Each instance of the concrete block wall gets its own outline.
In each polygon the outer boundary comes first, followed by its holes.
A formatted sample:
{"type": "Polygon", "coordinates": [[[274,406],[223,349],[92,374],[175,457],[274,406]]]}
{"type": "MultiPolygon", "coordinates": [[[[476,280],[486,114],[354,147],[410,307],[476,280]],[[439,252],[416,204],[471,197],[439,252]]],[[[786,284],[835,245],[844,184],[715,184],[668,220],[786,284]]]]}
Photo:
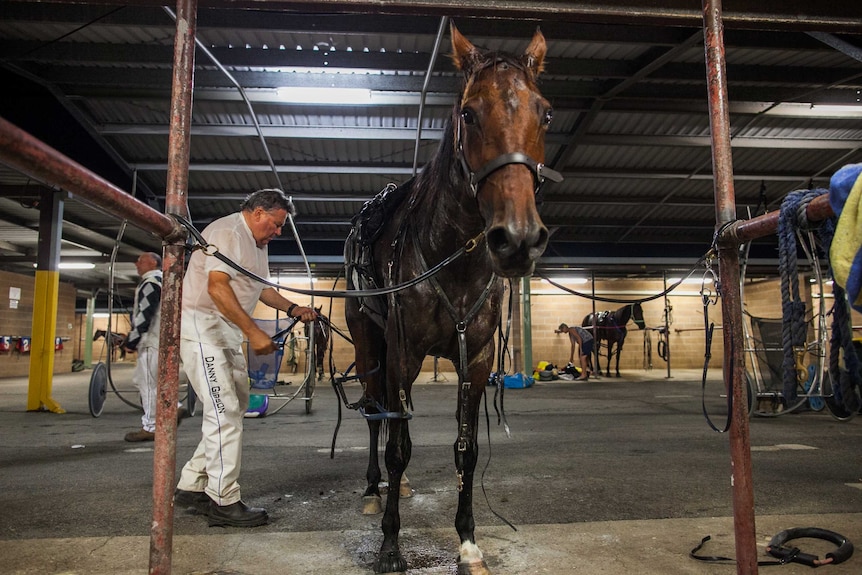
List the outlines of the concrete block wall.
{"type": "MultiPolygon", "coordinates": [[[[533,364],[522,369],[531,372],[540,360],[563,365],[569,360],[569,343],[564,335],[553,333],[561,322],[579,326],[586,315],[593,311],[592,300],[563,292],[538,278],[530,282],[533,364]]],[[[668,300],[672,308],[669,339],[672,369],[702,368],[704,354],[704,325],[699,276],[682,285],[669,295],[668,300]]],[[[0,270],[0,294],[6,296],[0,306],[0,335],[31,335],[34,278],[0,270]],[[22,296],[17,309],[11,309],[7,299],[10,287],[20,287],[22,296]]],[[[70,372],[72,359],[82,359],[85,341],[93,335],[84,333],[83,315],[74,316],[75,292],[73,285],[61,283],[56,334],[64,339],[64,347],[55,360],[55,373],[70,372]]],[[[665,285],[658,279],[614,279],[596,281],[595,288],[590,284],[562,284],[589,296],[595,290],[596,295],[615,299],[636,300],[661,292],[665,285]]],[[[745,287],[745,304],[747,312],[762,317],[781,317],[779,279],[748,282],[745,287]]],[[[644,333],[631,322],[619,366],[622,372],[645,369],[644,333]]],[[[315,303],[342,332],[348,333],[344,315],[344,298],[315,297],[315,303]]],[[[10,352],[0,354],[0,367],[5,375],[18,377],[29,373],[29,357],[10,352]]],[[[722,339],[720,305],[709,307],[710,321],[715,323],[711,367],[720,369],[722,354],[722,339]]],[[[353,361],[354,347],[335,334],[333,344],[336,369],[345,370],[353,361]]],[[[657,328],[663,325],[664,297],[642,304],[647,327],[657,328]]],[[[658,376],[666,373],[666,363],[658,357],[659,332],[650,329],[652,369],[658,376]]],[[[112,320],[112,330],[126,334],[129,329],[127,313],[116,313],[112,320]]],[[[346,289],[342,279],[333,285],[334,278],[320,278],[315,284],[316,290],[346,289]]],[[[103,340],[93,342],[93,362],[104,360],[103,340]]],[[[305,347],[302,341],[297,356],[299,374],[305,371],[305,347]]],[[[282,280],[287,287],[308,288],[307,279],[282,280]]],[[[255,317],[273,318],[276,314],[267,306],[259,306],[255,317]]],[[[287,297],[303,305],[310,302],[311,297],[285,292],[287,297]]],[[[624,304],[596,302],[596,310],[617,309],[624,304]]],[[[423,373],[434,371],[434,359],[429,357],[423,363],[423,373]]],[[[108,318],[95,318],[93,330],[106,328],[108,318]]],[[[805,298],[810,296],[811,286],[804,278],[800,283],[805,298]]],[[[440,371],[453,371],[453,366],[446,360],[439,360],[440,371]]],[[[862,327],[862,315],[853,311],[853,326],[862,327]]],[[[127,354],[126,361],[135,361],[135,354],[127,354]]],[[[603,356],[601,366],[604,371],[607,360],[603,356]]],[[[856,329],[855,336],[862,337],[862,330],[856,329]]],[[[831,296],[827,296],[827,306],[831,308],[831,296]]],[[[328,357],[324,366],[329,370],[328,357]]],[[[508,371],[514,371],[510,361],[508,371]]]]}
{"type": "MultiPolygon", "coordinates": [[[[0,352],[0,372],[5,377],[17,377],[29,375],[30,357],[29,353],[21,354],[14,350],[15,343],[19,337],[32,337],[32,325],[35,290],[35,277],[0,270],[0,336],[8,336],[12,338],[12,351],[0,352]],[[10,297],[10,288],[20,289],[20,299],[14,304],[10,297]]],[[[56,337],[63,339],[63,349],[56,352],[54,363],[54,373],[66,373],[71,372],[74,349],[73,341],[75,320],[75,289],[73,284],[60,282],[58,289],[58,297],[56,329],[56,337]]]]}
{"type": "MultiPolygon", "coordinates": [[[[581,325],[586,316],[594,309],[590,299],[567,293],[543,281],[534,279],[531,284],[533,363],[544,360],[563,365],[569,360],[570,347],[567,336],[553,333],[561,322],[571,325],[581,325]]],[[[703,309],[699,284],[685,283],[669,294],[668,301],[672,309],[669,340],[672,368],[687,368],[702,367],[704,354],[704,330],[703,309]]],[[[639,300],[661,292],[664,288],[663,280],[643,280],[618,279],[614,280],[597,280],[595,284],[595,296],[623,300],[639,300]]],[[[627,335],[620,359],[620,371],[643,370],[650,364],[644,343],[645,331],[640,331],[632,320],[627,326],[627,335]]],[[[666,371],[666,363],[658,357],[659,333],[654,329],[664,325],[664,297],[641,304],[652,347],[652,370],[666,371]]],[[[717,327],[721,325],[720,306],[710,306],[710,320],[717,325],[711,352],[714,358],[720,358],[722,348],[721,333],[717,327]]],[[[590,284],[569,284],[557,282],[573,290],[589,295],[594,292],[590,284]]],[[[625,304],[607,303],[597,301],[595,305],[597,311],[618,309],[625,304]]],[[[602,372],[608,367],[606,348],[600,361],[602,372]]],[[[613,374],[616,359],[612,358],[611,369],[613,374]]]]}
{"type": "MultiPolygon", "coordinates": [[[[566,336],[553,333],[562,322],[572,325],[580,325],[586,315],[592,312],[593,305],[590,300],[563,292],[540,279],[532,279],[531,284],[531,330],[534,365],[523,367],[531,373],[537,362],[543,360],[564,365],[568,360],[570,347],[566,336]]],[[[672,368],[698,368],[702,366],[704,354],[703,311],[698,284],[683,284],[670,295],[669,301],[672,308],[670,340],[672,368]]],[[[640,299],[661,292],[665,286],[661,280],[597,280],[595,293],[604,297],[629,300],[640,299]]],[[[644,369],[644,333],[631,321],[620,363],[620,371],[644,369]]],[[[338,328],[348,334],[344,314],[344,300],[340,298],[315,297],[315,306],[323,306],[323,311],[338,328]]],[[[336,334],[333,338],[333,351],[337,369],[344,370],[353,360],[354,347],[336,334]]],[[[664,323],[664,299],[660,298],[643,304],[644,317],[648,328],[657,328],[664,323]]],[[[714,366],[720,366],[722,351],[720,305],[710,307],[710,319],[717,325],[712,350],[714,366]]],[[[653,370],[664,373],[666,365],[658,356],[658,331],[650,330],[653,370]]],[[[342,279],[334,287],[332,278],[316,281],[315,289],[345,289],[342,279]]],[[[255,317],[274,318],[275,312],[262,304],[255,312],[255,317]]],[[[301,304],[308,304],[310,297],[285,292],[288,298],[301,304]]],[[[617,309],[624,304],[596,303],[597,310],[617,309]]],[[[590,295],[593,286],[587,284],[567,286],[590,295]]],[[[307,282],[303,281],[281,281],[288,287],[307,288],[307,282]]],[[[433,358],[425,358],[423,372],[431,372],[434,368],[433,358]]],[[[451,371],[454,367],[446,360],[439,360],[439,370],[451,371]]],[[[298,353],[299,373],[304,371],[304,353],[298,353]]],[[[604,357],[601,362],[603,370],[607,361],[604,357]]],[[[513,371],[510,363],[507,371],[513,371]]]]}

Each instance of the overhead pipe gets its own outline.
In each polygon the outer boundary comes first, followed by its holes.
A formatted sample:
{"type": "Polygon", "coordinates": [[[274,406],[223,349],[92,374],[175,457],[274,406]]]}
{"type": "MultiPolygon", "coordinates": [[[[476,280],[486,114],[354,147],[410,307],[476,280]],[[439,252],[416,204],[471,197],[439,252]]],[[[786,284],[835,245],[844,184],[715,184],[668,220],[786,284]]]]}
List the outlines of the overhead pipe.
{"type": "MultiPolygon", "coordinates": [[[[722,288],[721,298],[724,352],[723,377],[726,390],[733,399],[733,410],[729,433],[731,461],[731,483],[737,571],[738,575],[756,575],[758,571],[754,511],[754,503],[748,415],[747,410],[747,390],[743,387],[744,373],[742,310],[740,297],[738,244],[723,239],[718,243],[719,271],[722,288]]],[[[726,73],[721,0],[703,0],[704,39],[713,164],[716,228],[720,229],[736,218],[735,194],[733,184],[732,156],[728,90],[726,73]]]]}
{"type": "Polygon", "coordinates": [[[4,119],[0,117],[0,161],[42,183],[77,195],[97,205],[101,209],[122,220],[126,220],[145,230],[153,232],[163,239],[175,237],[182,234],[181,227],[174,220],[133,197],[128,193],[4,119]]]}
{"type": "MultiPolygon", "coordinates": [[[[732,222],[721,233],[719,240],[736,243],[743,243],[777,233],[780,210],[775,210],[748,220],[732,222]]],[[[835,215],[829,202],[828,194],[824,194],[812,200],[806,208],[806,216],[808,220],[813,222],[825,220],[835,215]]]]}
{"type": "Polygon", "coordinates": [[[416,134],[412,172],[413,177],[417,174],[419,148],[421,139],[422,127],[422,123],[427,92],[430,82],[431,75],[435,66],[436,60],[439,53],[442,40],[449,17],[443,16],[440,22],[432,54],[431,55],[421,91],[416,134]]]}
{"type": "MultiPolygon", "coordinates": [[[[194,42],[198,49],[202,51],[236,88],[247,107],[257,135],[261,143],[269,165],[279,190],[285,191],[282,183],[276,166],[272,157],[262,130],[251,102],[244,88],[207,47],[202,41],[195,37],[194,42]]],[[[176,24],[177,15],[169,8],[163,5],[163,9],[176,24]]]]}

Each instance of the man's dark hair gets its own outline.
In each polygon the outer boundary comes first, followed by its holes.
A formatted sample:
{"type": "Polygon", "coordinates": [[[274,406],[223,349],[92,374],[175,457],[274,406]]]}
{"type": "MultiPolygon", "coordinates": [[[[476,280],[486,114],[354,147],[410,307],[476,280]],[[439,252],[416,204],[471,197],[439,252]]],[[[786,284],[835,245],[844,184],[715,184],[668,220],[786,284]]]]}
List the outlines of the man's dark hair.
{"type": "Polygon", "coordinates": [[[279,209],[285,209],[290,215],[295,215],[296,211],[292,201],[282,190],[273,188],[259,190],[248,195],[240,206],[243,211],[252,211],[260,207],[267,212],[279,209]]]}
{"type": "Polygon", "coordinates": [[[158,268],[161,268],[162,264],[162,256],[155,252],[148,252],[149,256],[154,260],[155,264],[158,268]]]}

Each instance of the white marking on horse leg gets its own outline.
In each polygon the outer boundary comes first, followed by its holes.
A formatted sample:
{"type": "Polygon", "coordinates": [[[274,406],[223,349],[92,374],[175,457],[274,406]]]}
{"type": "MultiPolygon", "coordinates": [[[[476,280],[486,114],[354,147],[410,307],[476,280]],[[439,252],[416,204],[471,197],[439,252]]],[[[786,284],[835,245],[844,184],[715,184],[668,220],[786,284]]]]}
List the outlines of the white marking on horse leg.
{"type": "Polygon", "coordinates": [[[459,550],[459,562],[464,563],[477,562],[483,560],[483,553],[475,543],[468,541],[463,541],[459,550]]]}

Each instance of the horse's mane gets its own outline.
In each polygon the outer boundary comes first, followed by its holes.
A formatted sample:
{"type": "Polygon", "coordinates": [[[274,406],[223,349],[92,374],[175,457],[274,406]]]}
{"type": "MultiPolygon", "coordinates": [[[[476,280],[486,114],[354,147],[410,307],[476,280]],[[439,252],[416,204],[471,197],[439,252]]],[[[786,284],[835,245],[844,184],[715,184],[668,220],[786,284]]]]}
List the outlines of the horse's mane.
{"type": "Polygon", "coordinates": [[[459,102],[455,105],[451,114],[444,127],[442,136],[438,145],[437,151],[417,176],[414,185],[414,196],[422,196],[443,185],[455,187],[463,180],[458,162],[455,162],[454,123],[460,112],[460,96],[459,102]]]}

